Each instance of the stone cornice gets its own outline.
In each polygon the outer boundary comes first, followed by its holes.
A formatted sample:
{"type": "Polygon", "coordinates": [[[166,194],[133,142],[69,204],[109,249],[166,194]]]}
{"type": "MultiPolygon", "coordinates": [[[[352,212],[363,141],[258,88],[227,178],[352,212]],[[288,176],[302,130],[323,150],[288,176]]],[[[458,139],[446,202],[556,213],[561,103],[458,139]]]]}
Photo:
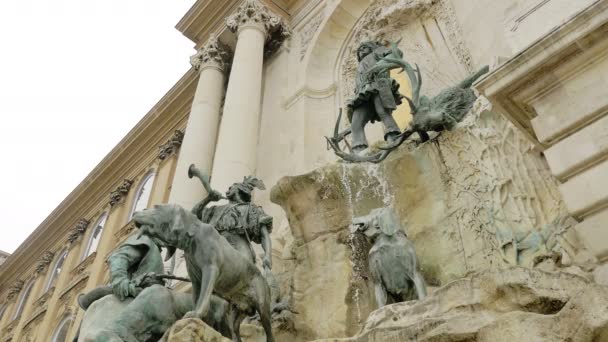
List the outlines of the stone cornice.
{"type": "Polygon", "coordinates": [[[44,251],[35,246],[53,246],[64,243],[72,222],[84,217],[90,217],[106,205],[108,193],[115,186],[117,181],[125,177],[134,178],[153,163],[157,157],[158,147],[163,142],[168,132],[185,127],[186,122],[196,85],[197,75],[195,69],[190,69],[173,87],[116,146],[21,245],[5,262],[0,269],[0,285],[9,284],[14,281],[26,271],[34,268],[37,261],[44,251]]]}
{"type": "Polygon", "coordinates": [[[554,70],[572,60],[598,41],[602,40],[606,33],[606,23],[608,23],[608,0],[597,0],[596,2],[567,21],[510,59],[477,82],[474,87],[481,93],[488,97],[497,110],[501,112],[533,142],[542,150],[548,147],[552,142],[541,141],[533,129],[532,121],[538,116],[531,102],[542,95],[550,88],[557,86],[559,79],[552,74],[554,70]]]}
{"type": "MultiPolygon", "coordinates": [[[[221,33],[225,28],[225,19],[232,13],[234,13],[243,0],[198,0],[178,23],[176,27],[181,33],[195,43],[197,48],[201,47],[212,33],[221,33]]],[[[265,5],[275,13],[284,18],[290,18],[289,9],[284,8],[287,5],[291,6],[295,3],[291,0],[261,0],[265,5]]]]}

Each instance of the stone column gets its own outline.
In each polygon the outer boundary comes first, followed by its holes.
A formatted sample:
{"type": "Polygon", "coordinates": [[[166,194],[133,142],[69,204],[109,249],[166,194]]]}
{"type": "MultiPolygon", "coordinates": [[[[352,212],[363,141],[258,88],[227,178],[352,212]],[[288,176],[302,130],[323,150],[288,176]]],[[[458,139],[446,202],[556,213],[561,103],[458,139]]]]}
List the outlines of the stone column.
{"type": "Polygon", "coordinates": [[[200,49],[198,53],[191,57],[191,64],[200,74],[189,117],[178,159],[169,199],[169,203],[175,203],[189,209],[198,201],[204,197],[205,191],[198,180],[188,178],[188,169],[191,164],[195,164],[201,171],[210,174],[212,166],[218,131],[222,102],[224,95],[225,75],[229,66],[228,62],[230,57],[229,48],[221,43],[213,34],[204,46],[200,49]]]}
{"type": "Polygon", "coordinates": [[[212,186],[219,191],[224,192],[233,182],[242,181],[244,176],[255,174],[261,105],[262,75],[264,56],[269,54],[280,45],[283,39],[289,35],[289,30],[280,18],[272,13],[257,0],[246,0],[227,20],[227,27],[233,32],[237,34],[237,40],[231,73],[228,85],[224,110],[213,166],[212,177],[212,186]]]}

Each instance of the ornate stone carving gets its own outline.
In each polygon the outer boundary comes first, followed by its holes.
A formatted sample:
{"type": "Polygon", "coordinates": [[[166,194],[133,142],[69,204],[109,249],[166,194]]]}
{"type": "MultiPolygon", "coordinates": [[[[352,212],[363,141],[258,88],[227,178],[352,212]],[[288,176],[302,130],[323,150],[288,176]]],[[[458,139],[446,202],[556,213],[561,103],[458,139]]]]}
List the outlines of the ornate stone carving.
{"type": "Polygon", "coordinates": [[[315,33],[319,28],[326,14],[322,11],[317,14],[314,18],[310,20],[300,32],[300,60],[303,60],[308,50],[308,47],[315,33]]]}
{"type": "Polygon", "coordinates": [[[265,55],[269,56],[280,47],[284,40],[291,36],[291,32],[289,28],[282,19],[281,17],[273,13],[258,0],[246,0],[238,7],[237,11],[226,19],[226,25],[232,32],[237,33],[242,27],[249,26],[254,26],[266,33],[266,42],[265,55]]]}
{"type": "Polygon", "coordinates": [[[7,296],[7,301],[10,301],[16,298],[16,297],[20,292],[23,288],[24,284],[25,284],[23,280],[18,280],[9,288],[7,296]]]}
{"type": "Polygon", "coordinates": [[[85,233],[90,223],[90,221],[83,218],[79,220],[68,236],[68,242],[71,244],[75,242],[79,237],[85,233]]]}
{"type": "Polygon", "coordinates": [[[43,273],[46,269],[48,265],[52,262],[53,259],[55,254],[53,252],[47,251],[42,255],[42,256],[38,263],[36,267],[36,273],[39,274],[43,273]]]}
{"type": "Polygon", "coordinates": [[[195,69],[200,71],[205,66],[214,66],[226,72],[229,67],[232,53],[229,47],[221,42],[215,34],[211,34],[205,45],[194,55],[190,57],[190,63],[195,69]]]}
{"type": "Polygon", "coordinates": [[[170,156],[173,153],[177,152],[183,141],[184,133],[180,130],[176,130],[171,138],[164,144],[159,147],[159,152],[158,159],[164,160],[170,156]]]}
{"type": "Polygon", "coordinates": [[[134,181],[128,179],[124,179],[123,183],[115,190],[110,193],[110,199],[109,203],[112,207],[120,203],[122,203],[123,200],[129,192],[132,185],[133,185],[134,181]]]}

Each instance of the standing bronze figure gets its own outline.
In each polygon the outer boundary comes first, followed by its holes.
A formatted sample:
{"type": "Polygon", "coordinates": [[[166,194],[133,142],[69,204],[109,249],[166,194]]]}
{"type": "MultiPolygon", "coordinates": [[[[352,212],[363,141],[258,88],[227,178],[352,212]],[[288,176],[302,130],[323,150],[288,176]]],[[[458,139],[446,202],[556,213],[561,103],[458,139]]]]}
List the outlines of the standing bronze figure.
{"type": "Polygon", "coordinates": [[[390,142],[402,133],[393,117],[392,113],[402,101],[402,96],[399,92],[399,83],[390,77],[389,69],[377,70],[376,64],[392,53],[391,49],[382,45],[376,41],[368,41],[360,44],[357,53],[358,65],[355,92],[355,96],[347,104],[349,121],[351,122],[352,136],[352,148],[355,153],[359,153],[368,147],[364,129],[368,122],[382,121],[384,128],[384,139],[390,142]]]}
{"type": "Polygon", "coordinates": [[[377,42],[363,42],[357,51],[359,63],[356,82],[355,98],[349,101],[347,105],[351,127],[340,133],[341,112],[335,125],[333,137],[326,137],[328,143],[338,157],[348,162],[367,162],[378,163],[382,161],[395,149],[414,133],[418,133],[423,143],[429,139],[428,130],[437,132],[454,128],[470,110],[477,97],[471,88],[474,82],[490,70],[486,66],[456,85],[443,90],[433,98],[420,95],[422,84],[422,77],[418,66],[413,67],[403,59],[403,52],[397,47],[399,41],[386,48],[377,42]],[[366,123],[381,120],[385,129],[384,139],[388,142],[383,146],[379,146],[380,151],[363,155],[362,151],[368,147],[364,130],[366,123]],[[406,131],[400,132],[391,113],[402,103],[402,99],[406,99],[410,106],[413,119],[406,131]],[[407,97],[398,93],[399,84],[390,77],[389,71],[399,68],[406,72],[412,86],[412,97],[407,97]],[[339,143],[352,133],[352,153],[347,153],[340,148],[339,143]]]}

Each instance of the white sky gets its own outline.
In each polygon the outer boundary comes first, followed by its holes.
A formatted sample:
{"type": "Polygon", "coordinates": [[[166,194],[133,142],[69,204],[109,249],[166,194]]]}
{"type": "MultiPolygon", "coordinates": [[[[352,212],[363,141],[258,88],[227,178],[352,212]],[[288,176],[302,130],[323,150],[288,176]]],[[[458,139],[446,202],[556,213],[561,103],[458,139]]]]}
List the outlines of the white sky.
{"type": "Polygon", "coordinates": [[[0,214],[2,222],[0,229],[0,250],[12,253],[175,83],[189,68],[189,56],[194,54],[193,44],[174,27],[195,1],[190,0],[0,0],[0,135],[3,147],[0,156],[0,214]]]}

